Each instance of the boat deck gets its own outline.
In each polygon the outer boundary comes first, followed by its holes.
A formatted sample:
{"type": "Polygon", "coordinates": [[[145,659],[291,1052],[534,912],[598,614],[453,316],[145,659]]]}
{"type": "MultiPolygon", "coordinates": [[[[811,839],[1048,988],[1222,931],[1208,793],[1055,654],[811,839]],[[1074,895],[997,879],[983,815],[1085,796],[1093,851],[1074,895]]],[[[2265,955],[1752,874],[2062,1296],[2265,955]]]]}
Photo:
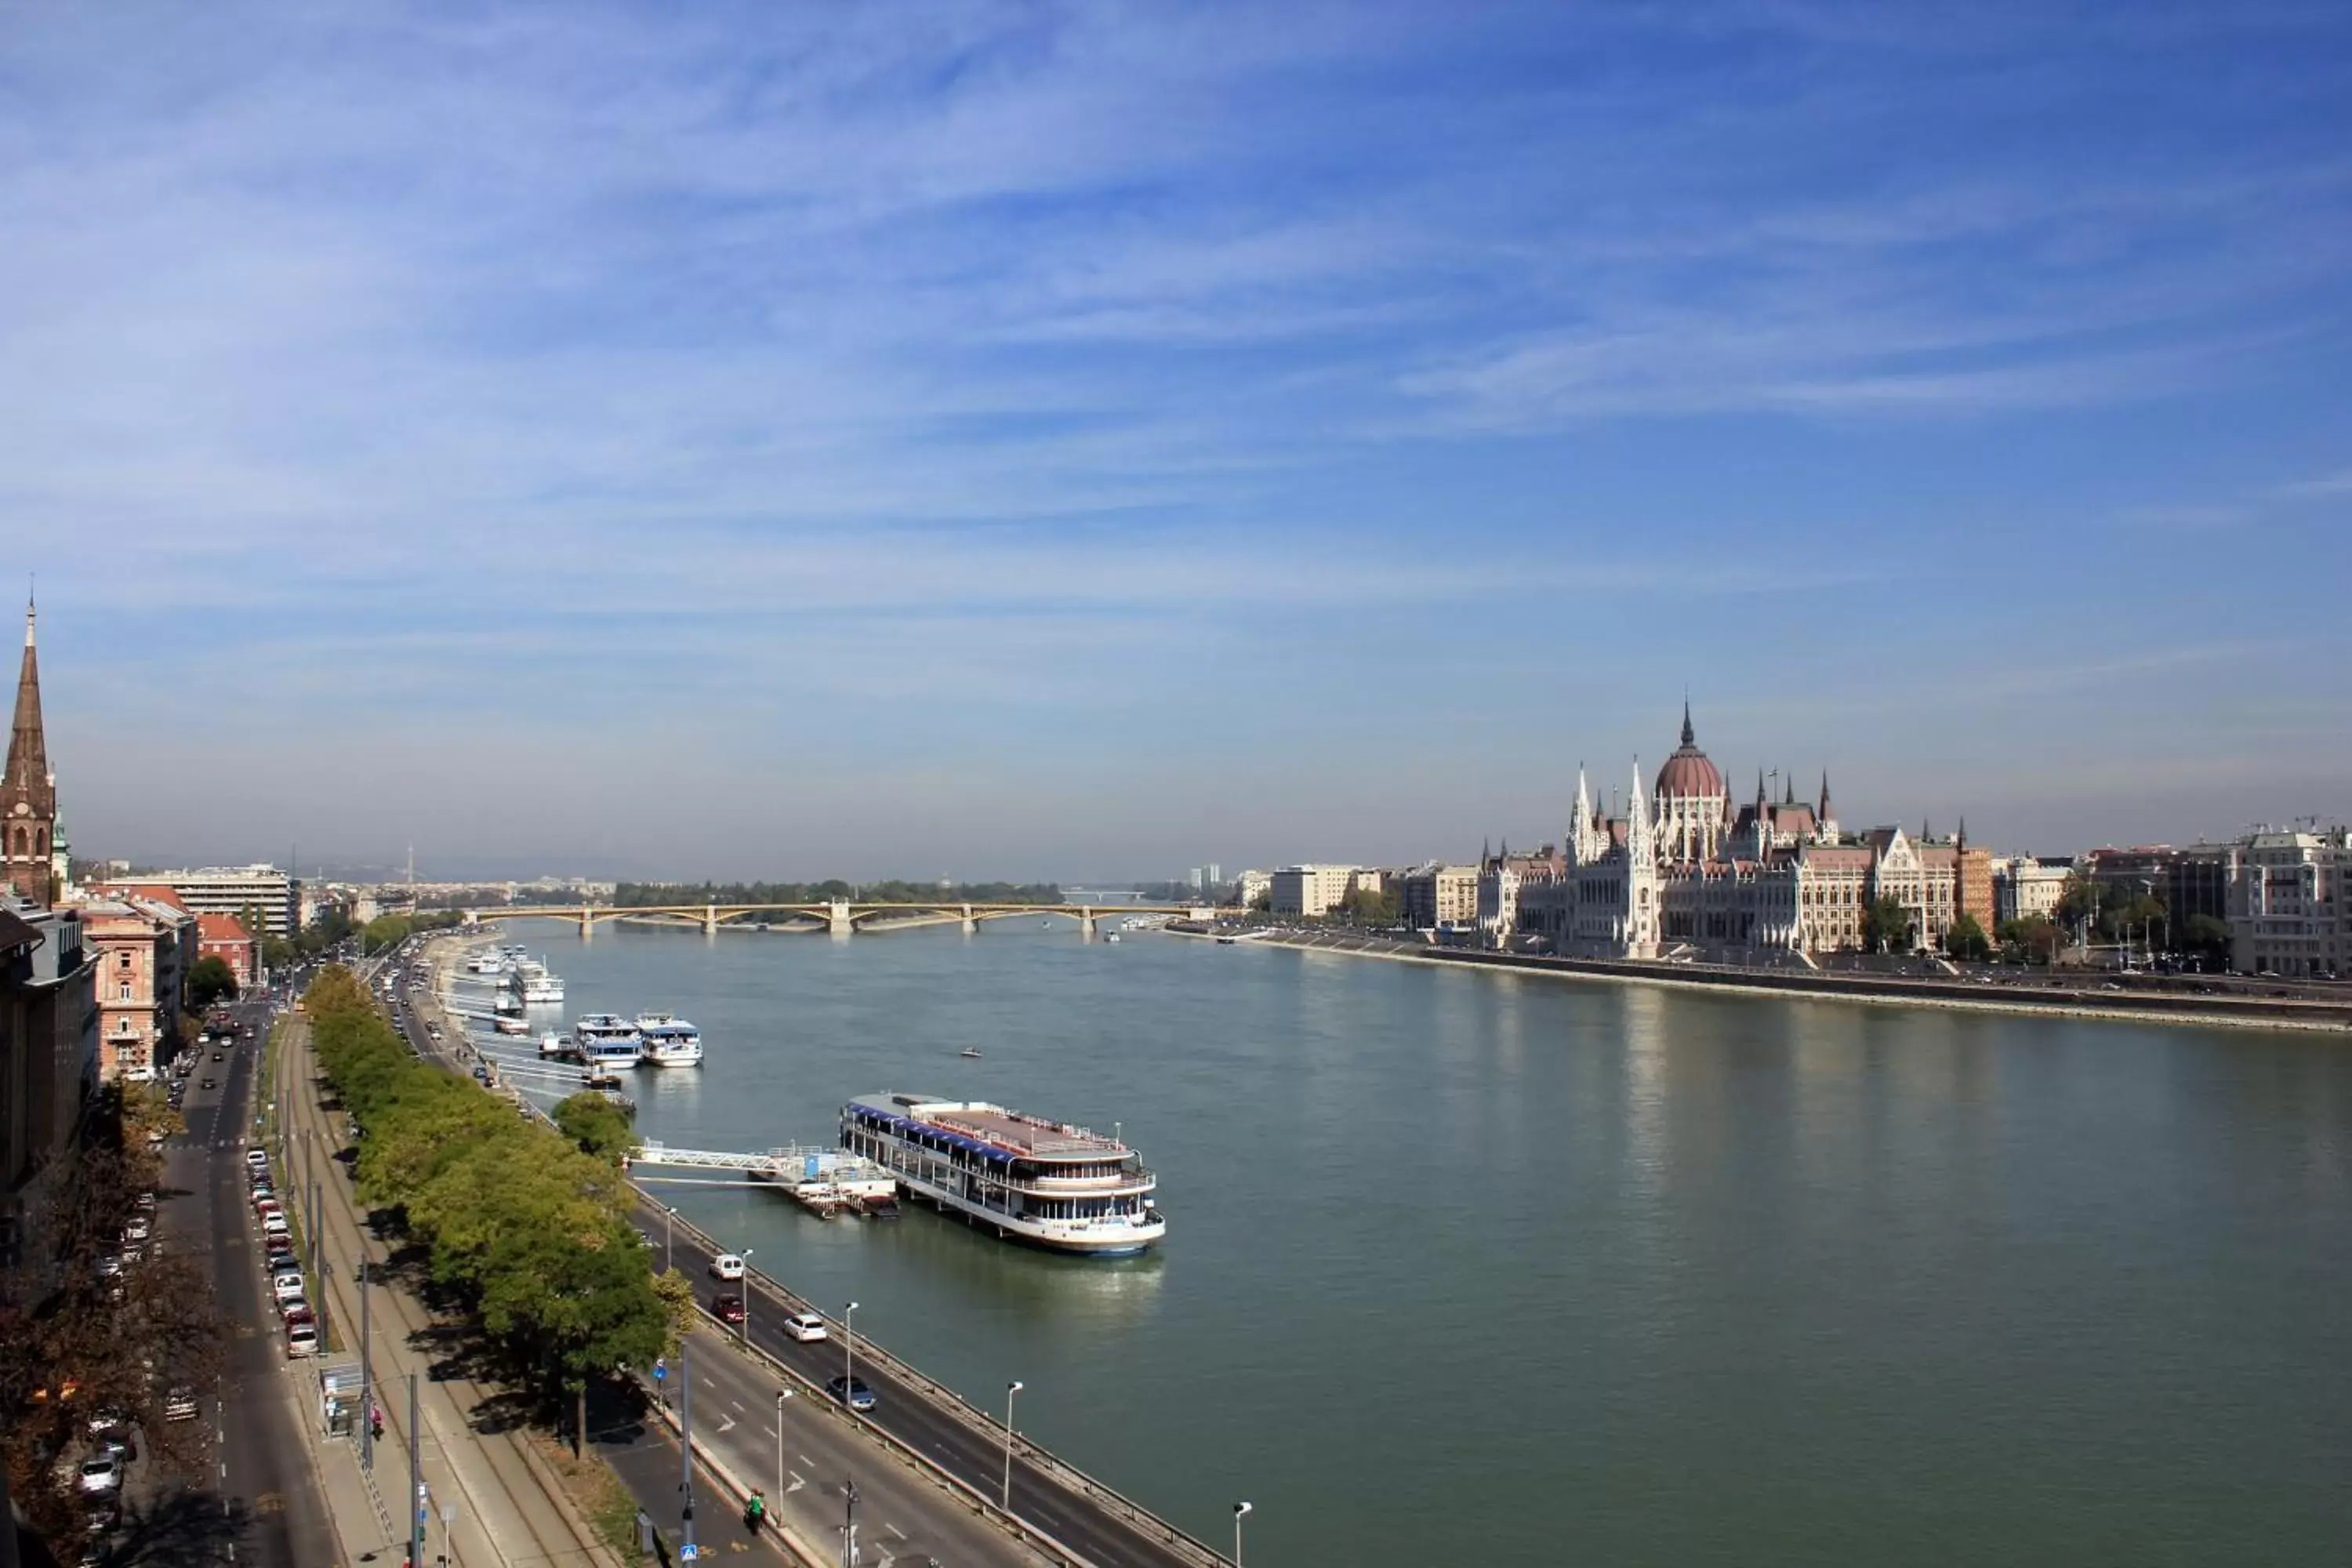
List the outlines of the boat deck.
{"type": "Polygon", "coordinates": [[[1116,1140],[991,1110],[961,1108],[932,1110],[923,1113],[924,1120],[1018,1152],[1037,1155],[1124,1152],[1124,1146],[1116,1140]]]}

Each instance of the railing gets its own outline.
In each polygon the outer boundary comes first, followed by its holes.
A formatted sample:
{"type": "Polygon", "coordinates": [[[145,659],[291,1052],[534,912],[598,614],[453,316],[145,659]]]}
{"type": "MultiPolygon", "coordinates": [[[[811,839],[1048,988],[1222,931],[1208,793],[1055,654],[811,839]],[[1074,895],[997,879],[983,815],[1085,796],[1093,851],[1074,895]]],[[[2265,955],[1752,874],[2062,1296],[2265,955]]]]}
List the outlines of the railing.
{"type": "MultiPolygon", "coordinates": [[[[1014,1432],[1012,1446],[1038,1471],[1200,1568],[1233,1568],[1232,1560],[1116,1490],[1014,1432]]],[[[993,1520],[1022,1539],[1034,1539],[1076,1564],[1087,1560],[1036,1526],[1003,1508],[988,1493],[950,1472],[935,1459],[870,1421],[859,1425],[957,1494],[984,1517],[993,1520]]],[[[1003,1443],[1006,1430],[1003,1422],[975,1408],[956,1391],[927,1376],[866,1338],[859,1338],[855,1352],[866,1363],[884,1367],[896,1380],[994,1443],[1003,1443]]],[[[845,1332],[836,1320],[756,1268],[750,1277],[789,1309],[824,1318],[836,1333],[845,1332]]],[[[807,1378],[761,1348],[738,1339],[736,1342],[773,1370],[814,1394],[818,1390],[807,1378]]],[[[727,1250],[722,1243],[680,1215],[668,1219],[715,1252],[727,1250]]],[[[640,1193],[641,1201],[658,1211],[667,1212],[653,1199],[640,1193]]]]}

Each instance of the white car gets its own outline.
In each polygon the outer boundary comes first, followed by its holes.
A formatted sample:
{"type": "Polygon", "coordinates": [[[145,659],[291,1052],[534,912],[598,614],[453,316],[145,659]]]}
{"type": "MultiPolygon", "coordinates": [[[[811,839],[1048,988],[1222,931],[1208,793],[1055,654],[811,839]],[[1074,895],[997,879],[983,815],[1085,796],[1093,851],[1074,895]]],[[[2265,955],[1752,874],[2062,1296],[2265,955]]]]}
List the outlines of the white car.
{"type": "Polygon", "coordinates": [[[131,1242],[142,1242],[149,1239],[151,1233],[150,1221],[135,1215],[125,1226],[123,1233],[124,1240],[131,1242]]]}
{"type": "Polygon", "coordinates": [[[88,1495],[119,1491],[122,1479],[122,1467],[121,1459],[110,1452],[82,1461],[78,1470],[78,1484],[80,1491],[88,1495]]]}
{"type": "Polygon", "coordinates": [[[709,1270],[712,1277],[722,1281],[740,1281],[744,1279],[746,1270],[744,1260],[739,1256],[723,1253],[713,1257],[709,1270]]]}
{"type": "Polygon", "coordinates": [[[285,1237],[290,1235],[290,1226],[282,1213],[272,1212],[263,1216],[262,1228],[265,1237],[285,1237]]]}
{"type": "Polygon", "coordinates": [[[825,1322],[816,1315],[803,1313],[791,1316],[784,1321],[783,1330],[787,1336],[795,1341],[804,1342],[824,1341],[829,1337],[825,1322]]]}
{"type": "Polygon", "coordinates": [[[272,1280],[272,1289],[275,1299],[281,1303],[302,1296],[304,1289],[304,1278],[298,1270],[278,1273],[272,1280]]]}
{"type": "Polygon", "coordinates": [[[268,1155],[266,1148],[258,1145],[247,1146],[246,1152],[246,1160],[249,1168],[257,1169],[267,1168],[268,1162],[268,1155]]]}
{"type": "Polygon", "coordinates": [[[289,1328],[287,1335],[288,1356],[296,1358],[315,1355],[318,1345],[318,1336],[315,1327],[309,1323],[299,1323],[289,1328]]]}

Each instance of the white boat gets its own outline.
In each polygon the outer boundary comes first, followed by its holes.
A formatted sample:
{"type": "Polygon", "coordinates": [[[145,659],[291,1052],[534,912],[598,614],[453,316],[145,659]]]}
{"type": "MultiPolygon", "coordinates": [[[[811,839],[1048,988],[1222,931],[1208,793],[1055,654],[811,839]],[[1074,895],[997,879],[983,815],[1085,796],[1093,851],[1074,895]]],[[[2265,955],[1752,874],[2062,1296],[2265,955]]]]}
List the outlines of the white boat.
{"type": "Polygon", "coordinates": [[[519,1016],[501,1015],[493,1021],[496,1032],[503,1036],[520,1036],[528,1033],[528,1024],[519,1016]]]}
{"type": "Polygon", "coordinates": [[[640,1039],[639,1063],[646,1066],[659,1068],[699,1066],[704,1057],[699,1030],[690,1023],[666,1013],[642,1013],[635,1022],[640,1039]]]}
{"type": "Polygon", "coordinates": [[[507,973],[507,983],[526,1006],[558,1004],[565,1000],[564,982],[542,963],[526,957],[516,961],[507,973]]]}
{"type": "Polygon", "coordinates": [[[855,1098],[841,1111],[841,1146],[891,1171],[905,1192],[993,1230],[997,1236],[1058,1251],[1096,1256],[1139,1254],[1165,1236],[1165,1221],[1152,1202],[1157,1178],[1121,1141],[982,1102],[944,1100],[919,1095],[883,1093],[855,1098]]]}
{"type": "Polygon", "coordinates": [[[641,1042],[638,1030],[633,1023],[614,1014],[589,1014],[575,1021],[572,1031],[573,1052],[591,1069],[600,1066],[614,1068],[633,1066],[638,1058],[641,1042]]]}

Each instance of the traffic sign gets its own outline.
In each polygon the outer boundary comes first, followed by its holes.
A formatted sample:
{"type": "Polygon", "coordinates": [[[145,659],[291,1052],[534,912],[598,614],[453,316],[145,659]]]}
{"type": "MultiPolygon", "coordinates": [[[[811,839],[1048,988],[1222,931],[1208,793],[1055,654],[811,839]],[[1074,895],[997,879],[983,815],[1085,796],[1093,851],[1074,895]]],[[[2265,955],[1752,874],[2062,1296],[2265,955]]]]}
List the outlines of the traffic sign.
{"type": "Polygon", "coordinates": [[[695,1542],[688,1542],[681,1544],[677,1555],[680,1562],[695,1562],[698,1556],[698,1548],[695,1542]]]}
{"type": "Polygon", "coordinates": [[[667,1374],[667,1369],[665,1362],[661,1360],[657,1360],[653,1369],[653,1375],[656,1382],[666,1380],[667,1374]]]}

